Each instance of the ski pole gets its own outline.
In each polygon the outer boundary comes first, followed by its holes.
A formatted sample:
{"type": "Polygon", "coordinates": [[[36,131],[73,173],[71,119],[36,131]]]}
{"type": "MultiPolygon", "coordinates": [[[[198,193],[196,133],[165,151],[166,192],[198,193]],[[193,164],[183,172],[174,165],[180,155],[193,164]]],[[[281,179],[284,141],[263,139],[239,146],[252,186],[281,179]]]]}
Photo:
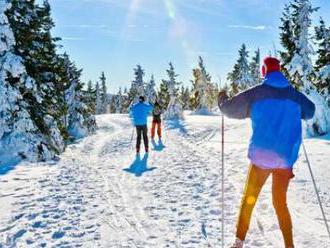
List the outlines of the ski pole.
{"type": "Polygon", "coordinates": [[[222,186],[221,184],[222,190],[222,194],[221,198],[222,202],[222,248],[224,248],[225,243],[224,240],[224,227],[225,229],[224,222],[224,216],[225,218],[224,210],[225,206],[224,208],[224,164],[225,166],[224,161],[224,116],[222,113],[222,118],[221,135],[221,169],[222,179],[221,177],[222,182],[222,186]]]}
{"type": "Polygon", "coordinates": [[[312,180],[317,197],[318,201],[323,217],[325,224],[329,237],[330,239],[330,231],[329,227],[325,214],[324,210],[319,193],[317,187],[313,172],[311,166],[307,152],[307,151],[303,142],[302,145],[304,152],[306,160],[309,170],[312,180]]]}

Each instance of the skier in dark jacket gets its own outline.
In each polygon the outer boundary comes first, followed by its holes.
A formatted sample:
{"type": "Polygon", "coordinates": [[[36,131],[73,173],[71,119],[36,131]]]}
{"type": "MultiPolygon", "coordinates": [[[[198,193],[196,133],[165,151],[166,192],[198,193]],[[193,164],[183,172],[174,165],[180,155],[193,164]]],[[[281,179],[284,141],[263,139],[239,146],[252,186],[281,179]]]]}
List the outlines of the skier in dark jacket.
{"type": "Polygon", "coordinates": [[[137,154],[140,153],[140,150],[142,135],[143,137],[145,149],[145,152],[148,153],[149,149],[148,131],[147,126],[147,118],[149,114],[153,109],[153,106],[145,103],[145,98],[142,96],[139,97],[139,102],[132,106],[130,110],[130,115],[136,128],[137,134],[136,146],[136,150],[137,154]]]}
{"type": "Polygon", "coordinates": [[[153,118],[151,132],[151,137],[154,141],[155,136],[156,128],[157,130],[157,134],[160,141],[162,136],[161,120],[162,108],[160,104],[159,104],[157,100],[154,105],[154,108],[152,112],[153,118]]]}
{"type": "Polygon", "coordinates": [[[278,219],[280,228],[282,232],[286,248],[294,248],[292,229],[292,223],[286,196],[290,180],[294,176],[292,170],[294,164],[298,158],[298,154],[302,140],[302,124],[301,119],[307,120],[313,117],[315,110],[315,105],[305,96],[293,88],[288,81],[280,71],[280,61],[275,58],[267,57],[264,61],[263,70],[264,82],[237,95],[229,99],[225,92],[220,92],[219,97],[219,107],[223,114],[230,118],[242,119],[247,118],[251,118],[253,133],[250,142],[248,156],[251,162],[241,203],[237,226],[236,241],[232,248],[242,248],[248,230],[253,209],[263,186],[269,176],[272,175],[272,187],[273,203],[278,219]]]}

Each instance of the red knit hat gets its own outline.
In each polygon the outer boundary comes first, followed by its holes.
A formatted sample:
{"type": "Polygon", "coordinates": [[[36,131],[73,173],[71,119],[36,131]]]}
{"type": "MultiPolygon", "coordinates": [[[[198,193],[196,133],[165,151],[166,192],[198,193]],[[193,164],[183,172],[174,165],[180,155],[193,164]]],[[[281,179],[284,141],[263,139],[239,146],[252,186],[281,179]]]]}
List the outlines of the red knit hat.
{"type": "Polygon", "coordinates": [[[272,57],[266,57],[263,62],[262,71],[262,75],[264,78],[266,74],[269,73],[277,71],[280,71],[281,67],[280,65],[280,61],[276,58],[272,57]]]}

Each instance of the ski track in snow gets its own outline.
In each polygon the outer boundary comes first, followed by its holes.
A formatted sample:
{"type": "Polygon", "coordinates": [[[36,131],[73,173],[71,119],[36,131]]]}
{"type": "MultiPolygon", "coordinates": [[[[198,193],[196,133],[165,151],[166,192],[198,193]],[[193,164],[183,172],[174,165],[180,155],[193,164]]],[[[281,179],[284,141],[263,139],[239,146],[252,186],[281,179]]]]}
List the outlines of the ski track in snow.
{"type": "MultiPolygon", "coordinates": [[[[30,164],[22,163],[5,175],[0,175],[0,247],[142,247],[181,247],[185,248],[202,247],[221,247],[221,231],[220,116],[186,116],[185,121],[175,123],[167,122],[163,137],[166,148],[152,149],[148,158],[139,162],[140,174],[135,170],[136,175],[123,169],[136,169],[135,156],[131,142],[132,128],[127,115],[104,115],[98,117],[99,130],[96,134],[69,146],[59,162],[30,164]]],[[[330,246],[316,198],[304,159],[302,157],[295,168],[296,177],[292,181],[288,198],[293,220],[296,246],[302,248],[318,247],[325,248],[330,246]]],[[[226,120],[225,218],[225,238],[226,246],[230,245],[234,238],[236,219],[248,166],[246,154],[250,132],[247,122],[226,120]]],[[[271,180],[269,180],[259,198],[252,220],[245,247],[261,247],[276,248],[283,247],[281,235],[271,201],[271,180]]],[[[330,174],[326,151],[329,155],[330,141],[311,138],[306,143],[328,219],[330,212],[330,174]]]]}

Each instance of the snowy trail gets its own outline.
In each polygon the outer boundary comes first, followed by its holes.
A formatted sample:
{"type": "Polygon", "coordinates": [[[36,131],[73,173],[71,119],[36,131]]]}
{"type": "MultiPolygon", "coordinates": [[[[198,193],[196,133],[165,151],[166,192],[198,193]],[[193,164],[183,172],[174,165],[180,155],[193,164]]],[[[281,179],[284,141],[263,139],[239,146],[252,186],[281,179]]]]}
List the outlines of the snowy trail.
{"type": "MultiPolygon", "coordinates": [[[[68,147],[58,163],[20,164],[12,171],[0,176],[0,247],[171,247],[220,247],[221,242],[220,163],[220,116],[187,116],[183,123],[167,123],[164,138],[165,148],[158,146],[150,152],[149,157],[136,158],[130,142],[132,129],[129,119],[124,115],[106,115],[98,117],[99,130],[96,134],[68,147]]],[[[300,158],[296,171],[296,178],[292,180],[289,195],[289,203],[295,228],[295,238],[297,247],[330,247],[330,243],[325,230],[304,159],[300,158]]],[[[235,229],[235,223],[248,165],[246,154],[247,143],[250,132],[247,122],[239,122],[226,119],[226,171],[225,192],[226,202],[225,223],[226,229],[225,236],[227,246],[232,242],[235,229]]],[[[260,196],[251,225],[246,247],[264,247],[275,248],[282,247],[282,241],[271,201],[270,179],[260,196]]],[[[327,160],[330,149],[330,140],[313,139],[306,142],[328,219],[330,214],[330,166],[327,160]]]]}

